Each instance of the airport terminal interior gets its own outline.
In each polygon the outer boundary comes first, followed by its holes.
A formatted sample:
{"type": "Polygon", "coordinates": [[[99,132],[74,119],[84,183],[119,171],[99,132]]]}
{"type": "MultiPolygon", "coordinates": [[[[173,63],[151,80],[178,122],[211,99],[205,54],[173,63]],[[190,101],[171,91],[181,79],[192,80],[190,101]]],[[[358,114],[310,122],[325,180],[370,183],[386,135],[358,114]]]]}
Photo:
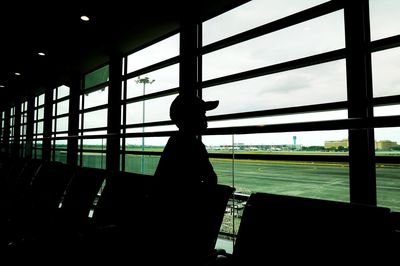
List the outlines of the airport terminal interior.
{"type": "MultiPolygon", "coordinates": [[[[34,254],[41,258],[49,249],[72,258],[97,253],[128,260],[134,255],[153,265],[158,260],[187,265],[259,265],[274,258],[284,262],[313,262],[317,254],[350,260],[394,260],[400,242],[400,0],[250,0],[160,1],[148,0],[101,3],[82,1],[75,3],[13,3],[3,8],[1,17],[0,68],[0,160],[1,250],[7,254],[34,254]],[[205,101],[219,100],[218,107],[206,112],[208,127],[200,137],[218,179],[217,189],[202,193],[166,191],[154,201],[155,172],[168,139],[179,130],[170,118],[170,104],[179,94],[196,95],[205,101]]],[[[196,173],[188,171],[187,178],[196,173]]]]}

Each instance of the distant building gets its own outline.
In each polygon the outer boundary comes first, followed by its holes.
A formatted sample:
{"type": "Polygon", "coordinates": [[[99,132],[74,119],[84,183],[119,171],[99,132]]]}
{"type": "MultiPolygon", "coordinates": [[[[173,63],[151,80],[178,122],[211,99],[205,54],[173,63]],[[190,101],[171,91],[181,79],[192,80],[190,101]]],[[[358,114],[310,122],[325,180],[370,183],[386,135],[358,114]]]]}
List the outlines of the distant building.
{"type": "Polygon", "coordinates": [[[324,146],[325,149],[336,148],[341,147],[348,148],[349,146],[349,144],[348,139],[344,139],[342,140],[331,140],[325,141],[324,146]]]}
{"type": "MultiPolygon", "coordinates": [[[[375,141],[375,149],[378,150],[389,150],[396,147],[399,147],[398,143],[393,141],[387,140],[382,140],[378,141],[375,141]]],[[[341,140],[333,140],[325,141],[324,148],[325,146],[325,149],[333,148],[337,148],[336,149],[341,146],[341,147],[348,148],[349,144],[348,139],[345,139],[341,140]]]]}
{"type": "Polygon", "coordinates": [[[378,150],[389,150],[395,147],[396,147],[400,146],[396,142],[388,140],[383,140],[379,141],[375,141],[375,149],[378,150]]]}

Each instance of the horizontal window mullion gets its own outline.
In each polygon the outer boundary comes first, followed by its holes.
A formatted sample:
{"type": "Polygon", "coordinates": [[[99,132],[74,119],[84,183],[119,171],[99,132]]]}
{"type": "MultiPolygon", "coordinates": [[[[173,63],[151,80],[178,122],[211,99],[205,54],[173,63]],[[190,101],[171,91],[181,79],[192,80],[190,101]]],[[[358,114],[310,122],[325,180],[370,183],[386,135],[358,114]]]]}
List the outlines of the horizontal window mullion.
{"type": "Polygon", "coordinates": [[[90,112],[99,110],[103,109],[107,109],[108,108],[108,104],[103,104],[101,105],[100,105],[88,108],[87,109],[79,110],[79,114],[84,114],[90,112]]]}
{"type": "Polygon", "coordinates": [[[70,116],[69,115],[68,111],[67,113],[62,114],[60,115],[52,116],[52,119],[56,119],[66,117],[70,116]]]}
{"type": "Polygon", "coordinates": [[[216,128],[208,129],[204,135],[223,135],[242,134],[265,133],[291,132],[304,131],[334,130],[343,129],[358,128],[362,128],[362,123],[361,119],[354,119],[349,119],[329,121],[305,122],[285,124],[264,125],[252,126],[244,126],[230,127],[216,128]]]}
{"type": "Polygon", "coordinates": [[[126,138],[131,138],[148,137],[170,137],[171,135],[176,133],[178,131],[161,131],[157,132],[145,132],[131,133],[127,133],[123,135],[126,138]]]}
{"type": "Polygon", "coordinates": [[[69,100],[70,96],[69,95],[65,95],[67,96],[64,96],[60,98],[52,100],[53,105],[54,104],[68,100],[69,100]]]}
{"type": "Polygon", "coordinates": [[[121,126],[121,128],[127,128],[125,129],[132,128],[140,128],[145,127],[160,126],[171,125],[175,125],[170,121],[159,121],[155,122],[151,122],[135,124],[130,124],[125,126],[121,126]]]}
{"type": "Polygon", "coordinates": [[[397,164],[400,164],[400,156],[375,156],[375,162],[378,163],[397,164]]]}
{"type": "Polygon", "coordinates": [[[373,98],[373,104],[379,106],[379,105],[396,104],[400,104],[400,95],[397,95],[393,96],[389,96],[379,97],[373,98]]]}
{"type": "Polygon", "coordinates": [[[141,69],[137,70],[125,75],[123,78],[124,81],[134,77],[142,75],[162,68],[167,67],[180,62],[180,58],[179,56],[175,56],[175,57],[168,59],[164,61],[159,62],[141,69]]]}
{"type": "Polygon", "coordinates": [[[345,58],[346,52],[344,48],[320,54],[302,58],[289,61],[268,66],[250,70],[217,78],[208,80],[201,83],[201,87],[203,88],[234,82],[248,79],[263,76],[269,75],[277,73],[296,69],[333,61],[345,58]]]}
{"type": "Polygon", "coordinates": [[[142,96],[135,97],[125,100],[121,103],[126,104],[137,102],[140,102],[146,100],[163,97],[163,96],[167,96],[178,93],[179,92],[179,88],[174,88],[166,90],[156,92],[142,96]]]}
{"type": "Polygon", "coordinates": [[[400,35],[396,35],[396,36],[389,37],[370,42],[371,52],[375,52],[384,50],[392,48],[399,47],[400,45],[400,35]]]}
{"type": "Polygon", "coordinates": [[[272,116],[292,114],[296,114],[314,112],[329,111],[345,109],[349,106],[347,101],[343,101],[341,102],[328,103],[320,104],[310,105],[295,107],[291,107],[275,109],[268,110],[254,111],[238,113],[227,114],[211,116],[208,117],[208,121],[212,121],[227,120],[235,119],[254,118],[259,117],[272,116]]]}
{"type": "Polygon", "coordinates": [[[107,127],[105,126],[106,127],[100,127],[94,128],[82,129],[84,130],[80,129],[79,131],[81,131],[79,132],[83,134],[87,132],[100,131],[102,130],[107,131],[107,127]]]}
{"type": "Polygon", "coordinates": [[[343,8],[343,5],[335,1],[331,1],[299,12],[252,29],[246,31],[216,42],[203,47],[199,49],[199,55],[208,53],[230,46],[264,35],[313,19],[318,17],[324,15],[337,11],[343,8]]]}
{"type": "Polygon", "coordinates": [[[88,88],[84,89],[81,90],[81,94],[88,94],[96,91],[109,86],[109,81],[108,81],[101,83],[88,88]]]}
{"type": "Polygon", "coordinates": [[[372,119],[358,118],[340,119],[338,120],[324,121],[302,122],[296,123],[250,126],[225,127],[208,129],[204,135],[223,135],[242,134],[265,133],[291,132],[306,131],[316,131],[348,129],[379,128],[377,127],[395,127],[400,126],[400,116],[384,116],[382,117],[376,117],[372,119]]]}
{"type": "Polygon", "coordinates": [[[146,155],[161,156],[162,152],[146,151],[130,151],[126,150],[125,149],[124,154],[139,155],[146,155]]]}
{"type": "Polygon", "coordinates": [[[104,150],[90,149],[85,149],[81,148],[79,149],[78,150],[78,151],[83,153],[88,152],[92,153],[105,154],[106,152],[105,148],[104,150]]]}

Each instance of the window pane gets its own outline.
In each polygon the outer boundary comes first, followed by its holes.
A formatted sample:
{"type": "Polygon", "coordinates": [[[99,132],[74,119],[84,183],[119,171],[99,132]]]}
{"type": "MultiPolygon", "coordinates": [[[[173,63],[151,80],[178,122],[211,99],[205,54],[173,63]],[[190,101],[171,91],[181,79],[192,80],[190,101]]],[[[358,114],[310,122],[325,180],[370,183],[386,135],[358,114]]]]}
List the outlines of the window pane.
{"type": "MultiPolygon", "coordinates": [[[[400,181],[399,177],[400,165],[396,163],[376,163],[377,189],[377,193],[378,205],[391,208],[394,211],[400,211],[400,194],[398,193],[400,189],[400,181]]],[[[375,129],[375,152],[376,156],[385,156],[396,157],[400,156],[400,127],[394,127],[392,128],[381,128],[375,129]]]]}
{"type": "Polygon", "coordinates": [[[40,94],[42,95],[37,96],[38,101],[36,107],[44,104],[44,98],[45,98],[44,94],[40,94]]]}
{"type": "Polygon", "coordinates": [[[40,107],[42,108],[37,109],[37,120],[43,119],[44,117],[44,107],[40,107]]]}
{"type": "Polygon", "coordinates": [[[145,67],[162,61],[176,56],[179,54],[179,33],[166,39],[156,43],[150,46],[132,54],[127,57],[127,63],[128,65],[127,70],[127,74],[134,71],[145,67]]]}
{"type": "MultiPolygon", "coordinates": [[[[278,194],[293,195],[342,201],[349,201],[349,172],[348,163],[308,161],[291,161],[236,159],[233,164],[231,159],[210,159],[221,183],[232,185],[233,181],[237,192],[248,194],[257,191],[278,194]]],[[[331,155],[344,156],[348,155],[345,149],[330,151],[324,147],[329,141],[347,139],[347,131],[320,131],[318,132],[304,132],[272,133],[224,136],[205,136],[203,140],[210,153],[260,154],[314,155],[319,156],[331,155]]]]}
{"type": "Polygon", "coordinates": [[[138,81],[138,77],[132,78],[127,81],[127,99],[139,96],[169,89],[175,88],[179,86],[179,66],[180,65],[176,64],[169,67],[163,68],[140,76],[141,81],[142,80],[147,77],[151,83],[143,83],[143,80],[140,84],[138,81]]]}
{"type": "Polygon", "coordinates": [[[82,167],[90,167],[94,168],[105,169],[106,167],[106,155],[103,153],[91,153],[83,152],[82,157],[82,167]]]}
{"type": "Polygon", "coordinates": [[[42,134],[43,132],[43,120],[42,122],[38,122],[34,124],[34,132],[38,134],[42,134]]]}
{"type": "Polygon", "coordinates": [[[80,135],[86,136],[101,135],[106,135],[107,133],[107,131],[105,130],[96,130],[98,131],[93,131],[83,132],[83,134],[81,133],[78,134],[80,135]]]}
{"type": "Polygon", "coordinates": [[[62,162],[63,163],[67,163],[67,151],[63,151],[56,150],[52,151],[54,152],[54,161],[62,162]]]}
{"type": "MultiPolygon", "coordinates": [[[[144,128],[144,132],[154,132],[173,131],[177,131],[178,129],[176,125],[168,125],[164,126],[160,126],[146,127],[144,128]]],[[[143,127],[136,127],[134,128],[128,128],[126,129],[126,133],[139,133],[143,132],[143,127]]]]}
{"type": "Polygon", "coordinates": [[[388,37],[400,34],[400,2],[397,0],[370,0],[369,3],[370,14],[371,32],[371,40],[374,40],[388,37]]]}
{"type": "Polygon", "coordinates": [[[218,108],[207,113],[209,115],[236,113],[297,106],[343,101],[347,100],[346,83],[345,64],[344,60],[336,61],[279,73],[236,82],[221,85],[204,89],[203,94],[205,100],[220,100],[218,108]]]}
{"type": "Polygon", "coordinates": [[[297,12],[328,1],[324,0],[309,0],[305,1],[291,0],[269,1],[263,0],[252,0],[236,8],[222,14],[207,21],[203,25],[203,45],[208,44],[245,31],[275,20],[279,19],[297,12]]]}
{"type": "Polygon", "coordinates": [[[389,106],[384,106],[374,107],[374,116],[389,116],[400,115],[400,105],[387,105],[389,106]]]}
{"type": "Polygon", "coordinates": [[[69,95],[70,89],[68,86],[63,85],[59,87],[58,88],[58,99],[60,99],[61,98],[69,95]]]}
{"type": "MultiPolygon", "coordinates": [[[[247,134],[230,136],[205,136],[203,141],[207,146],[207,148],[212,147],[210,152],[224,148],[229,151],[229,145],[231,148],[233,144],[242,144],[242,147],[248,147],[245,145],[266,145],[265,147],[261,147],[259,150],[263,152],[279,151],[283,149],[289,150],[292,146],[290,145],[298,145],[302,148],[307,147],[315,147],[321,150],[328,149],[331,147],[329,141],[341,141],[348,138],[348,134],[346,130],[337,130],[333,131],[325,131],[303,132],[270,133],[247,134]],[[220,145],[224,146],[218,148],[220,145]]],[[[341,144],[347,149],[348,144],[341,144]]]]}
{"type": "Polygon", "coordinates": [[[62,118],[58,118],[57,121],[57,130],[56,130],[57,132],[64,131],[68,131],[68,117],[64,117],[62,118]]]}
{"type": "Polygon", "coordinates": [[[374,97],[387,96],[396,95],[400,95],[400,63],[400,48],[395,48],[393,49],[383,50],[383,51],[372,53],[372,66],[373,88],[373,93],[374,97]]]}
{"type": "MultiPolygon", "coordinates": [[[[378,155],[379,155],[379,151],[398,150],[400,150],[400,145],[399,147],[400,141],[400,128],[396,127],[392,127],[394,128],[376,128],[375,131],[375,149],[378,155]]],[[[400,155],[400,152],[399,154],[395,153],[393,154],[400,155]]]]}
{"type": "Polygon", "coordinates": [[[240,72],[266,66],[321,53],[344,47],[344,36],[343,11],[338,11],[294,26],[253,39],[207,54],[203,56],[203,79],[206,80],[240,72]]]}
{"type": "Polygon", "coordinates": [[[100,110],[84,113],[84,129],[94,128],[101,127],[106,127],[107,125],[107,109],[102,109],[100,110]]]}
{"type": "Polygon", "coordinates": [[[93,92],[87,93],[89,94],[84,94],[84,107],[85,109],[105,104],[109,103],[108,102],[108,87],[105,87],[105,88],[97,90],[93,92]]]}
{"type": "Polygon", "coordinates": [[[69,100],[64,100],[64,101],[57,103],[57,115],[60,115],[65,114],[69,112],[69,100]]]}
{"type": "Polygon", "coordinates": [[[84,89],[86,89],[97,85],[108,81],[109,77],[109,67],[108,65],[101,68],[86,75],[85,76],[85,84],[84,89]]]}
{"type": "MultiPolygon", "coordinates": [[[[151,175],[154,175],[156,169],[160,158],[160,156],[156,155],[149,155],[125,154],[125,171],[129,172],[140,173],[151,175]]],[[[154,137],[150,138],[126,138],[126,151],[141,151],[158,152],[162,152],[168,140],[168,137],[154,137]]]]}
{"type": "Polygon", "coordinates": [[[299,114],[272,116],[261,117],[244,119],[237,119],[218,121],[212,121],[208,122],[208,128],[223,127],[242,126],[265,125],[281,124],[290,123],[303,122],[320,121],[324,121],[340,119],[346,119],[348,115],[347,110],[342,110],[338,111],[332,111],[318,112],[299,114]]]}
{"type": "Polygon", "coordinates": [[[126,124],[136,124],[146,122],[150,122],[170,120],[169,115],[169,109],[172,102],[175,99],[176,95],[167,96],[148,100],[141,102],[135,102],[127,105],[127,114],[126,124]],[[143,106],[145,109],[145,115],[143,115],[143,106]]]}

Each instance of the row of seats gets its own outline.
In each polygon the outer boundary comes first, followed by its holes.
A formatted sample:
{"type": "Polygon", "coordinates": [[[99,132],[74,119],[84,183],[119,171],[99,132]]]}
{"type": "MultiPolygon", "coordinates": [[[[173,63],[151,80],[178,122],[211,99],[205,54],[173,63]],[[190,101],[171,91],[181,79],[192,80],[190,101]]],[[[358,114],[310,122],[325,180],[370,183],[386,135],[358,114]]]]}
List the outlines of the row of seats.
{"type": "MultiPolygon", "coordinates": [[[[1,247],[2,252],[13,259],[23,259],[28,258],[31,262],[35,257],[38,261],[58,255],[66,260],[76,261],[84,258],[90,261],[100,263],[107,259],[124,261],[149,260],[148,265],[169,259],[178,260],[192,260],[191,265],[201,264],[203,257],[194,257],[190,249],[191,242],[199,239],[204,242],[198,247],[205,247],[200,256],[206,256],[214,252],[214,248],[227,203],[234,190],[231,186],[219,185],[215,189],[204,194],[205,200],[200,201],[188,198],[181,198],[182,202],[176,202],[166,205],[167,199],[161,199],[152,195],[156,183],[152,176],[123,172],[113,173],[107,170],[84,167],[77,167],[66,164],[32,159],[2,158],[0,162],[0,169],[1,247]],[[178,224],[189,223],[193,225],[193,232],[175,232],[163,234],[168,231],[175,222],[178,224]],[[168,216],[169,212],[176,213],[200,212],[195,220],[182,221],[183,217],[168,216]],[[176,239],[162,240],[163,236],[175,235],[187,235],[186,243],[176,239]],[[194,209],[188,210],[188,202],[201,202],[202,206],[190,206],[194,209]],[[161,251],[166,250],[177,252],[172,256],[161,251]],[[195,234],[201,232],[200,236],[195,234]]],[[[179,226],[173,229],[180,230],[179,226]]]]}
{"type": "Polygon", "coordinates": [[[399,212],[392,212],[389,208],[343,202],[264,193],[252,193],[245,206],[232,254],[227,254],[221,251],[211,265],[244,265],[248,266],[263,265],[290,265],[294,263],[298,265],[339,265],[349,263],[355,263],[355,265],[368,264],[373,261],[379,265],[389,265],[398,260],[398,252],[400,247],[399,230],[399,212]]]}
{"type": "Polygon", "coordinates": [[[176,202],[158,198],[154,203],[151,196],[155,183],[152,176],[124,172],[112,173],[106,170],[71,166],[62,163],[20,159],[5,159],[0,161],[1,217],[1,249],[11,256],[24,254],[32,261],[32,255],[41,260],[51,253],[73,260],[85,258],[100,263],[107,259],[124,262],[138,261],[143,265],[155,265],[161,261],[175,260],[188,265],[248,265],[297,263],[318,264],[352,262],[378,261],[383,265],[395,260],[399,244],[399,213],[393,212],[388,208],[325,200],[260,193],[251,194],[244,209],[232,255],[221,251],[215,252],[214,247],[227,203],[233,192],[233,187],[219,185],[214,193],[206,192],[203,200],[187,197],[191,193],[186,193],[184,198],[174,197],[176,202]],[[170,234],[162,234],[171,227],[179,231],[179,225],[192,224],[198,228],[182,227],[183,233],[175,231],[170,234]],[[193,247],[203,249],[201,259],[194,258],[193,247]],[[187,215],[189,210],[197,212],[200,216],[187,215]],[[190,206],[195,202],[201,202],[204,206],[190,206]],[[177,237],[187,234],[187,242],[177,237]],[[199,221],[184,220],[195,218],[199,221]],[[200,239],[198,245],[193,244],[200,239]]]}

